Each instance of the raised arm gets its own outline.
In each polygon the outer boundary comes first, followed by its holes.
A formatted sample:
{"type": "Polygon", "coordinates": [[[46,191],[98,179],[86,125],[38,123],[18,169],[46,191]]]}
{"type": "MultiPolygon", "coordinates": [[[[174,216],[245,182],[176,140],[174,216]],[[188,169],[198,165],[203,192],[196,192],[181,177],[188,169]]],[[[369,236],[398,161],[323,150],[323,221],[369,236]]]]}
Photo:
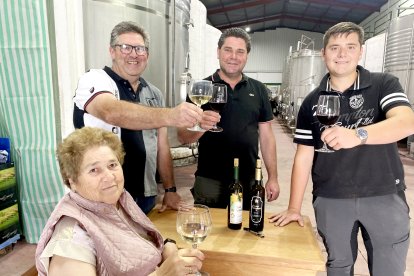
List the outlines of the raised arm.
{"type": "Polygon", "coordinates": [[[168,108],[150,107],[138,104],[128,102],[116,99],[114,95],[110,93],[102,93],[93,98],[92,100],[86,107],[86,111],[90,114],[108,123],[125,128],[137,130],[158,128],[166,126],[183,127],[192,127],[197,121],[201,120],[202,110],[196,106],[192,104],[184,102],[173,108],[168,108]]]}

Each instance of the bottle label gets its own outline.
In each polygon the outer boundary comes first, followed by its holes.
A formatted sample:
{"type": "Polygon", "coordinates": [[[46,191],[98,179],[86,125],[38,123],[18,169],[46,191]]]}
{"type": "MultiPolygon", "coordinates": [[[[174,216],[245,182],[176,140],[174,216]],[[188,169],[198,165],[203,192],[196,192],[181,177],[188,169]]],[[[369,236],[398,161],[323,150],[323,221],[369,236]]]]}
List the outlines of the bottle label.
{"type": "Polygon", "coordinates": [[[232,193],[230,197],[230,223],[233,224],[238,224],[242,222],[242,213],[243,209],[242,204],[242,194],[240,193],[232,193]]]}
{"type": "Polygon", "coordinates": [[[252,222],[255,223],[259,223],[261,222],[263,218],[263,212],[262,214],[263,207],[262,209],[263,203],[261,197],[257,196],[253,196],[251,199],[251,204],[250,217],[252,222]]]}

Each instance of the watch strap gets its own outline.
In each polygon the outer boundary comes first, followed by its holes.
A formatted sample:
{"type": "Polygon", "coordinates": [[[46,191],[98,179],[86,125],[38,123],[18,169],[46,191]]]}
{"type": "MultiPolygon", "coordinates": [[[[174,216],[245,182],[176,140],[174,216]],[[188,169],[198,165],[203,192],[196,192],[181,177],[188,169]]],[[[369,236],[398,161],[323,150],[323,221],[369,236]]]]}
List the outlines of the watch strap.
{"type": "Polygon", "coordinates": [[[168,238],[167,237],[164,241],[164,245],[167,243],[172,243],[176,244],[176,241],[172,239],[168,238]]]}
{"type": "Polygon", "coordinates": [[[168,188],[165,189],[165,192],[176,192],[177,191],[175,186],[168,188]]]}

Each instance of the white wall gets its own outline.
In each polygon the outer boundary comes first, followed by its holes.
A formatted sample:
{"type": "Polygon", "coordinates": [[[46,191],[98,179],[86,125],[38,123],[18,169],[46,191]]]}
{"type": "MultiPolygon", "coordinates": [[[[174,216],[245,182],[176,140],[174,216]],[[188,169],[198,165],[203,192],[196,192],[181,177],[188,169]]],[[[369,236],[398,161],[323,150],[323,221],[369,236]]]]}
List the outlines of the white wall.
{"type": "Polygon", "coordinates": [[[252,44],[252,49],[249,55],[247,64],[244,71],[249,76],[257,79],[265,83],[282,83],[282,75],[286,61],[286,58],[289,54],[289,49],[291,46],[295,50],[303,34],[304,35],[314,40],[313,50],[320,50],[322,47],[322,42],[323,34],[297,30],[282,28],[274,30],[270,30],[263,32],[258,32],[251,34],[252,44]]]}

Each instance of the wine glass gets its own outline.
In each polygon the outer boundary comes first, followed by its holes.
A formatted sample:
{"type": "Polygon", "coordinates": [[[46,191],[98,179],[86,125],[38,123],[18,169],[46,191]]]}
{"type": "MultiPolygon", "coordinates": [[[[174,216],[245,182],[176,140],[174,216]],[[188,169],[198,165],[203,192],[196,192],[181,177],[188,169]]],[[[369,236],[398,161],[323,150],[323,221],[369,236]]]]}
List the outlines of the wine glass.
{"type": "MultiPolygon", "coordinates": [[[[179,208],[177,214],[176,227],[178,233],[185,242],[192,244],[192,248],[196,249],[199,243],[203,242],[211,230],[212,226],[212,222],[209,210],[207,206],[199,204],[195,204],[191,207],[179,208]]],[[[197,272],[196,275],[209,275],[209,273],[205,272],[197,272]]]]}
{"type": "MultiPolygon", "coordinates": [[[[188,95],[191,101],[199,107],[203,106],[202,105],[207,103],[210,99],[212,95],[212,82],[207,80],[192,80],[190,87],[190,89],[188,95]]],[[[191,128],[188,128],[188,130],[195,131],[205,131],[205,130],[201,128],[198,122],[197,122],[195,126],[191,128]]]]}
{"type": "MultiPolygon", "coordinates": [[[[212,110],[216,112],[220,113],[224,106],[227,102],[227,86],[224,84],[214,84],[213,86],[213,90],[211,99],[209,100],[209,104],[212,110]]],[[[222,128],[217,126],[218,125],[214,125],[209,131],[214,132],[222,132],[223,130],[222,128]]]]}
{"type": "MultiPolygon", "coordinates": [[[[339,95],[320,95],[318,101],[316,115],[319,122],[325,126],[329,127],[335,124],[339,117],[340,113],[340,99],[339,95]]],[[[324,141],[323,147],[319,149],[316,149],[316,151],[321,152],[325,152],[327,153],[334,152],[334,150],[329,149],[324,141]]]]}

